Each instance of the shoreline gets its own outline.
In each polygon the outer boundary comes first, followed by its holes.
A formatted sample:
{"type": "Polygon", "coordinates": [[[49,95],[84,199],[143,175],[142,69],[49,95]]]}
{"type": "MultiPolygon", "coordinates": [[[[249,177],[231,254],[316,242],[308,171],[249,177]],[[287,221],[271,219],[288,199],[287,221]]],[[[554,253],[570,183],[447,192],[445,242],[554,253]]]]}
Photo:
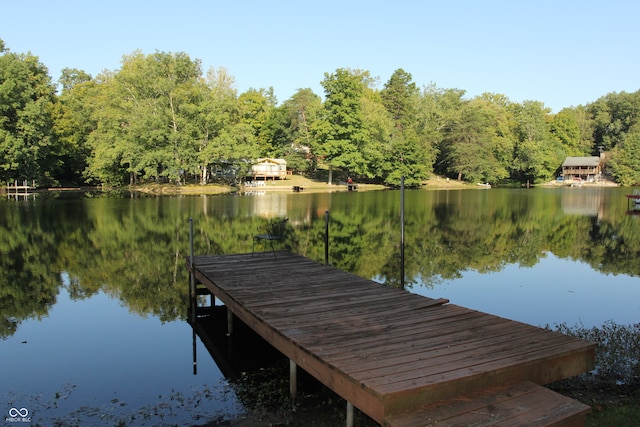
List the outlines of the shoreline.
{"type": "MultiPolygon", "coordinates": [[[[228,186],[216,184],[209,184],[205,185],[193,184],[178,186],[167,184],[154,184],[132,187],[128,189],[146,194],[167,195],[190,195],[213,194],[227,194],[239,192],[267,192],[316,193],[348,192],[347,182],[330,183],[320,182],[304,177],[295,175],[284,180],[266,181],[257,181],[265,184],[254,186],[228,186]],[[297,192],[294,187],[301,187],[297,192]]],[[[471,189],[488,189],[476,184],[435,177],[423,182],[422,190],[448,190],[471,189]]],[[[532,188],[573,188],[574,186],[556,180],[529,186],[532,188]]],[[[618,184],[608,181],[593,183],[584,183],[574,187],[578,188],[605,188],[619,187],[618,184]]],[[[371,184],[357,183],[357,190],[352,191],[379,191],[393,188],[378,184],[371,184]]],[[[493,188],[528,188],[523,184],[518,187],[503,186],[499,185],[493,188]]]]}
{"type": "MultiPolygon", "coordinates": [[[[32,191],[30,194],[42,192],[106,191],[115,191],[124,190],[152,195],[208,195],[256,192],[319,193],[348,192],[347,182],[338,182],[330,184],[318,181],[298,175],[290,175],[287,179],[259,181],[260,185],[254,186],[234,186],[218,184],[208,184],[204,185],[196,184],[177,185],[171,184],[145,184],[136,186],[118,187],[99,186],[91,187],[87,186],[57,187],[43,188],[32,191]],[[300,187],[299,191],[294,190],[294,187],[300,187]]],[[[490,188],[470,183],[435,176],[423,182],[421,189],[426,190],[484,189],[490,188]]],[[[572,185],[566,182],[559,182],[555,180],[544,183],[530,185],[530,188],[607,188],[620,187],[616,182],[604,181],[594,183],[584,182],[578,185],[572,185]]],[[[394,188],[379,184],[356,183],[357,189],[351,191],[380,191],[394,188]]],[[[503,185],[497,184],[493,188],[529,188],[524,184],[517,186],[503,185]]]]}

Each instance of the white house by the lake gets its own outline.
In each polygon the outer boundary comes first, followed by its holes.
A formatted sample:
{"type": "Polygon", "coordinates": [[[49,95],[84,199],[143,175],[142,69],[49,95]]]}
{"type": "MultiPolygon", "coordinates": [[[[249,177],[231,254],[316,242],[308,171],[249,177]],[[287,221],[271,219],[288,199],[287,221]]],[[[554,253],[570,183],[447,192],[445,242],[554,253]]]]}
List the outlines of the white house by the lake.
{"type": "Polygon", "coordinates": [[[286,179],[287,173],[286,166],[287,162],[283,159],[265,158],[260,158],[252,165],[251,172],[253,179],[256,179],[260,178],[265,180],[270,178],[273,179],[286,179]]]}

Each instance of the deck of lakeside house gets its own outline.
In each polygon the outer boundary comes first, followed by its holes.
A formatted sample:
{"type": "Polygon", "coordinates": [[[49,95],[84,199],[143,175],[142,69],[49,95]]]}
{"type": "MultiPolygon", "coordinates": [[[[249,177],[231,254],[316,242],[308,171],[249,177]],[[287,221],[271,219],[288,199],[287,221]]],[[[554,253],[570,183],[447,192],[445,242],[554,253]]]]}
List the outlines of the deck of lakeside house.
{"type": "Polygon", "coordinates": [[[300,367],[382,426],[413,427],[435,425],[582,425],[590,407],[545,388],[545,384],[587,372],[594,368],[595,344],[547,330],[452,304],[446,300],[429,298],[386,286],[288,252],[268,253],[257,254],[211,255],[194,256],[187,264],[194,284],[192,295],[210,293],[224,303],[230,316],[229,328],[232,333],[233,319],[239,319],[290,360],[292,367],[300,367]]]}

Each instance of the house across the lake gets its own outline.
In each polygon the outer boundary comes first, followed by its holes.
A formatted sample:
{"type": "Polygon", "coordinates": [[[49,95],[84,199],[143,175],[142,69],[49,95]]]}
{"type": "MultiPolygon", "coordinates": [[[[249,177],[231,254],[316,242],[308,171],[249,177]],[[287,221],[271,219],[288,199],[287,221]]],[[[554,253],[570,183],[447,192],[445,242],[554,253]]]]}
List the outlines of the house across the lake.
{"type": "Polygon", "coordinates": [[[562,165],[562,177],[563,181],[576,181],[593,182],[602,179],[603,163],[602,157],[592,156],[590,157],[567,157],[562,165]]]}
{"type": "Polygon", "coordinates": [[[262,158],[256,160],[251,169],[251,175],[254,180],[260,178],[265,180],[269,178],[274,179],[286,179],[287,173],[286,166],[287,162],[283,159],[266,158],[262,158]]]}

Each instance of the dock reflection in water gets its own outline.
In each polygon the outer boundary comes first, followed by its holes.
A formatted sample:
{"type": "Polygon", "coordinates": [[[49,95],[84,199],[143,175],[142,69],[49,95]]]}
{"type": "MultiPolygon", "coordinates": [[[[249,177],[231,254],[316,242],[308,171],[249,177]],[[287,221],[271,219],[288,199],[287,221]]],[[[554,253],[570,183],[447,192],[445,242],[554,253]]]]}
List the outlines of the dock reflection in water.
{"type": "Polygon", "coordinates": [[[190,322],[193,329],[193,352],[194,374],[197,374],[197,346],[195,340],[199,338],[225,377],[230,380],[237,380],[243,377],[243,373],[258,370],[265,367],[270,366],[279,361],[286,361],[286,358],[241,321],[235,320],[233,334],[227,334],[227,308],[223,304],[209,308],[190,322]]]}

